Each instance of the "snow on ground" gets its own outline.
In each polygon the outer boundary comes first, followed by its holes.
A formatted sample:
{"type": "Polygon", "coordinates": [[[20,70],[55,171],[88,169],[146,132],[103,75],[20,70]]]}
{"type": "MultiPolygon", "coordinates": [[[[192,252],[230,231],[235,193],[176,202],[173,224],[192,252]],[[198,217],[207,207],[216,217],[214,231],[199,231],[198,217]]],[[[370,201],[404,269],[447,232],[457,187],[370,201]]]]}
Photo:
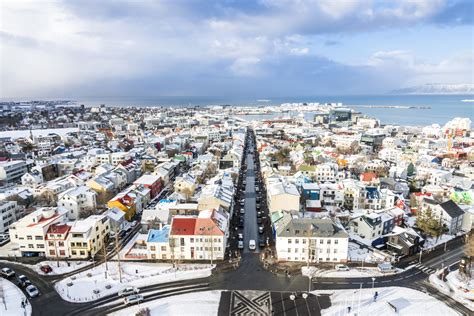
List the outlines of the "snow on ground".
{"type": "Polygon", "coordinates": [[[173,269],[172,264],[156,263],[121,262],[121,266],[122,284],[120,281],[118,266],[117,262],[107,262],[107,272],[105,263],[62,280],[55,284],[55,289],[65,301],[76,302],[93,301],[105,296],[116,293],[123,288],[129,286],[134,286],[139,287],[156,284],[181,280],[199,278],[210,276],[213,266],[206,264],[193,264],[179,265],[177,269],[173,269]],[[93,292],[99,290],[98,294],[93,292]]]}
{"type": "Polygon", "coordinates": [[[122,316],[135,315],[140,309],[149,308],[151,316],[177,316],[181,315],[186,316],[190,315],[197,316],[217,315],[220,301],[221,291],[207,291],[205,292],[191,293],[159,299],[149,302],[127,308],[111,314],[109,315],[118,316],[122,316]]]}
{"type": "Polygon", "coordinates": [[[371,262],[377,262],[383,260],[383,257],[379,256],[373,252],[368,249],[364,248],[361,248],[358,244],[351,242],[349,242],[349,259],[352,261],[357,261],[362,262],[360,261],[371,262]]]}
{"type": "Polygon", "coordinates": [[[430,237],[425,240],[424,249],[428,249],[433,248],[450,240],[456,237],[455,235],[451,235],[445,234],[443,235],[442,235],[438,238],[434,237],[430,237]]]}
{"type": "Polygon", "coordinates": [[[59,135],[60,136],[64,136],[68,133],[71,132],[75,132],[79,131],[79,128],[50,128],[46,129],[42,129],[24,130],[17,130],[1,131],[0,134],[0,138],[9,137],[10,137],[14,139],[22,137],[29,137],[31,132],[34,136],[45,136],[49,134],[50,133],[54,133],[59,135]]]}
{"type": "Polygon", "coordinates": [[[0,315],[5,316],[18,316],[31,315],[32,311],[31,304],[29,303],[27,304],[25,310],[21,305],[22,301],[27,299],[23,293],[16,285],[9,281],[3,278],[0,278],[0,290],[3,291],[3,300],[0,294],[0,315]]]}
{"type": "Polygon", "coordinates": [[[72,272],[85,266],[86,265],[92,263],[88,261],[59,261],[59,268],[58,265],[58,261],[54,261],[50,260],[52,261],[43,261],[35,265],[31,266],[30,267],[36,272],[41,275],[57,275],[72,272]],[[45,265],[49,265],[52,269],[52,272],[46,274],[42,271],[41,271],[40,267],[45,265]]]}
{"type": "Polygon", "coordinates": [[[302,275],[307,277],[310,273],[313,277],[324,278],[334,278],[332,277],[339,278],[337,277],[344,278],[371,277],[377,277],[389,275],[388,273],[384,273],[380,272],[377,268],[370,267],[366,268],[352,268],[348,271],[326,270],[318,269],[315,267],[310,267],[308,270],[306,267],[302,267],[302,275]]]}
{"type": "Polygon", "coordinates": [[[455,271],[448,274],[446,278],[448,282],[445,282],[439,278],[438,279],[438,274],[434,274],[430,275],[429,279],[430,283],[436,287],[445,294],[451,296],[455,300],[461,303],[468,308],[474,311],[474,278],[467,279],[460,276],[458,271],[455,271]]]}
{"type": "Polygon", "coordinates": [[[382,288],[354,290],[313,291],[316,294],[330,294],[331,306],[327,309],[322,310],[322,315],[382,315],[386,316],[391,315],[427,315],[434,316],[438,315],[442,316],[459,315],[458,313],[440,301],[422,292],[407,288],[397,287],[382,288]],[[374,302],[374,294],[376,290],[378,294],[377,302],[374,302]],[[348,307],[352,308],[348,314],[348,307]],[[393,307],[397,308],[396,312],[393,307]]]}

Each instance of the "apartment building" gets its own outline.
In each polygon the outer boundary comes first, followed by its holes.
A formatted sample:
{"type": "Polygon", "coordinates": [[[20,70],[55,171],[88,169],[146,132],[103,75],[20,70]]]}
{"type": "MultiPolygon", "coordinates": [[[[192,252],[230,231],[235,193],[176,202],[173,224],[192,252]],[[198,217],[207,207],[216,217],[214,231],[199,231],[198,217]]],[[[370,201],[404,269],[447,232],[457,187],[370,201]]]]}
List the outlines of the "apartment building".
{"type": "Polygon", "coordinates": [[[334,223],[331,219],[321,218],[295,218],[289,213],[285,213],[274,225],[276,240],[276,246],[277,256],[279,261],[307,262],[313,263],[320,262],[346,262],[348,259],[348,242],[349,238],[348,234],[334,223]]]}
{"type": "Polygon", "coordinates": [[[18,245],[18,249],[22,256],[35,256],[37,255],[44,256],[46,252],[45,236],[51,225],[64,223],[66,221],[68,210],[61,207],[47,207],[38,209],[22,218],[10,226],[10,238],[12,243],[18,245]]]}
{"type": "Polygon", "coordinates": [[[87,210],[95,210],[97,205],[96,200],[96,192],[86,186],[80,186],[75,188],[72,188],[60,194],[58,198],[58,205],[63,207],[69,211],[68,218],[72,220],[79,218],[81,213],[87,210]]]}
{"type": "Polygon", "coordinates": [[[67,242],[70,253],[70,258],[79,259],[84,259],[93,256],[104,247],[110,231],[109,218],[105,215],[92,215],[85,219],[75,221],[70,228],[67,242]]]}
{"type": "Polygon", "coordinates": [[[16,201],[0,201],[0,233],[7,231],[10,225],[15,222],[18,217],[17,218],[17,213],[19,210],[18,206],[16,201]]]}
{"type": "Polygon", "coordinates": [[[23,175],[27,172],[27,167],[25,161],[19,160],[21,161],[8,161],[0,162],[0,182],[5,183],[11,183],[20,180],[23,175]]]}

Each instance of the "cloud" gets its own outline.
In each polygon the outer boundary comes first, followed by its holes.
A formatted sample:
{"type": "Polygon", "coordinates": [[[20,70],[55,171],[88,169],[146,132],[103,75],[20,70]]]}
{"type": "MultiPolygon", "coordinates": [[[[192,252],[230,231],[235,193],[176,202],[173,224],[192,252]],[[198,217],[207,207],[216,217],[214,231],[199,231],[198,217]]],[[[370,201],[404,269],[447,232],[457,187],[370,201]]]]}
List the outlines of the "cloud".
{"type": "MultiPolygon", "coordinates": [[[[405,78],[398,74],[413,74],[426,80],[443,76],[453,80],[467,77],[472,61],[468,56],[446,57],[437,64],[430,64],[420,61],[409,51],[381,51],[373,54],[365,65],[351,65],[334,62],[328,52],[317,47],[321,37],[326,39],[322,46],[336,46],[357,31],[370,37],[371,32],[383,32],[388,29],[415,28],[421,25],[439,25],[453,27],[473,23],[469,13],[470,3],[466,1],[412,0],[385,2],[362,0],[341,1],[325,0],[195,1],[68,0],[32,1],[3,0],[0,38],[2,42],[1,79],[1,95],[6,97],[25,96],[56,96],[86,94],[186,94],[255,93],[259,91],[288,94],[339,91],[345,93],[378,91],[385,85],[387,90],[397,88],[405,78]],[[396,73],[390,78],[385,78],[388,68],[396,73]]],[[[462,47],[453,47],[453,51],[467,51],[462,47]]],[[[343,47],[354,51],[357,55],[357,47],[343,47]]]]}

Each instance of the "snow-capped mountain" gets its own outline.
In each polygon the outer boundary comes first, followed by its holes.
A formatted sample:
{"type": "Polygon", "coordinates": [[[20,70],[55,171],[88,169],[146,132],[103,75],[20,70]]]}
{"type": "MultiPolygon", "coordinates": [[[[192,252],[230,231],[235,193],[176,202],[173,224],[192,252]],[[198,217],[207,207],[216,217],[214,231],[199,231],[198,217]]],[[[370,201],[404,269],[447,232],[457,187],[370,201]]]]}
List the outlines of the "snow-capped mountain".
{"type": "Polygon", "coordinates": [[[467,83],[465,84],[443,84],[436,83],[432,84],[428,84],[417,86],[399,89],[391,91],[390,93],[395,94],[448,94],[453,95],[474,94],[474,84],[467,83]]]}

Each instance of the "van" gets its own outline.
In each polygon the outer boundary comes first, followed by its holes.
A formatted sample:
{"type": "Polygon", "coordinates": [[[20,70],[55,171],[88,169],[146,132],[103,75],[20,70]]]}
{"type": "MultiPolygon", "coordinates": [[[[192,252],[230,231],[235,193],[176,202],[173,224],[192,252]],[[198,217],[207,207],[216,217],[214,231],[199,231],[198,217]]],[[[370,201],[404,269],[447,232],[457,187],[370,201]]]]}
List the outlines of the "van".
{"type": "Polygon", "coordinates": [[[253,239],[249,241],[249,249],[253,251],[256,249],[256,244],[255,239],[254,241],[253,239]]]}

